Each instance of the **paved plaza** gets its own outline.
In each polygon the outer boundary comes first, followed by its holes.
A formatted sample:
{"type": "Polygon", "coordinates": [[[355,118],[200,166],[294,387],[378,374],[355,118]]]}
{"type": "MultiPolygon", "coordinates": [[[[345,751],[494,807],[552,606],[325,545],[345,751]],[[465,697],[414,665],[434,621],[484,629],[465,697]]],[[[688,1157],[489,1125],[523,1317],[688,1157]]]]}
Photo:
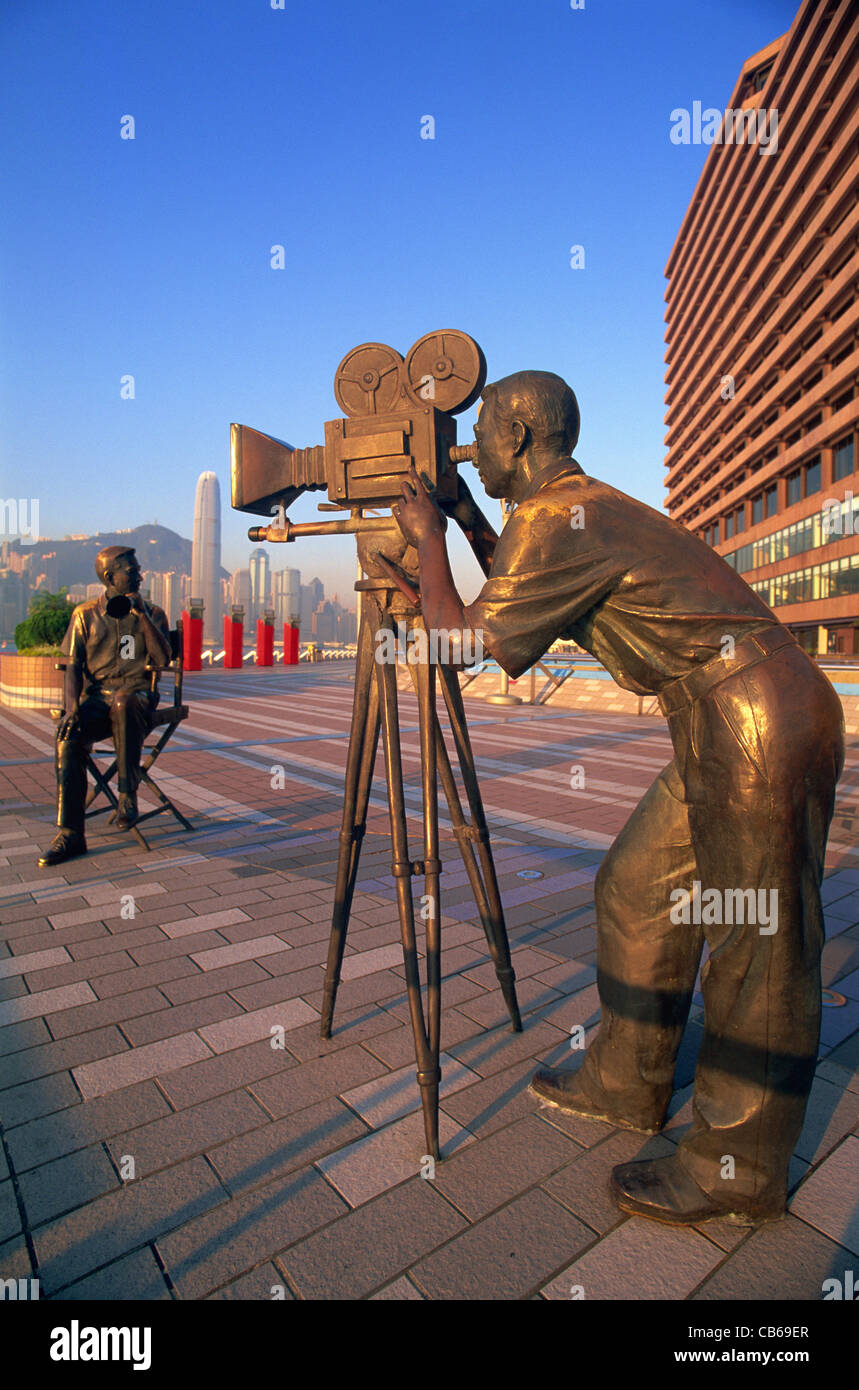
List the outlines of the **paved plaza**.
{"type": "MultiPolygon", "coordinates": [[[[384,767],[378,761],[332,1039],[320,1041],[319,1014],[332,903],[352,692],[352,662],[286,669],[211,672],[185,678],[191,714],[158,766],[163,786],[195,824],[190,835],[165,816],[151,823],[151,853],[98,818],[90,824],[88,857],[43,871],[35,861],[54,833],[52,726],[46,712],[0,709],[0,1278],[38,1277],[41,1297],[58,1299],[494,1299],[821,1300],[823,1282],[859,1268],[859,845],[856,832],[859,739],[852,735],[827,857],[823,1027],[816,1081],[793,1167],[789,1216],[754,1233],[719,1221],[679,1230],[619,1214],[607,1192],[612,1166],[637,1156],[668,1154],[690,1124],[692,1083],[703,1012],[697,994],[678,1065],[671,1119],[652,1140],[541,1106],[525,1087],[536,1064],[574,1064],[577,1024],[591,1037],[598,1021],[592,883],[602,855],[672,751],[664,720],[602,710],[495,706],[470,698],[467,707],[514,958],[525,1031],[512,1034],[456,845],[442,814],[442,1162],[428,1172],[390,861],[384,767]]],[[[405,692],[400,703],[412,853],[422,858],[417,703],[405,692]]]]}

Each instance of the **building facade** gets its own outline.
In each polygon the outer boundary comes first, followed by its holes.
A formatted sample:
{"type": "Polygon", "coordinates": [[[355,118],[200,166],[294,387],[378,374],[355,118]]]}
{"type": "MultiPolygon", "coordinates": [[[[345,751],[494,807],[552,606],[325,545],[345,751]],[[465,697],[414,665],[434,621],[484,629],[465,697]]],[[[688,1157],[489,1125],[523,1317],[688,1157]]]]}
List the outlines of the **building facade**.
{"type": "Polygon", "coordinates": [[[667,507],[670,515],[717,549],[814,654],[859,652],[859,252],[859,20],[852,0],[804,0],[788,33],[745,61],[666,267],[667,507]]]}

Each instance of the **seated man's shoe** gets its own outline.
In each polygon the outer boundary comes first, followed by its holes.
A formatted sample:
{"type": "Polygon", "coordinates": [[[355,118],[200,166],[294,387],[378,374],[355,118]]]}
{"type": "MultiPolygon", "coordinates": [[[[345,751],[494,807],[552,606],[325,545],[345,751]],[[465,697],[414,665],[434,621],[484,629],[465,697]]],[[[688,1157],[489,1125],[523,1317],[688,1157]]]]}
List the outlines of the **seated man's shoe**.
{"type": "MultiPolygon", "coordinates": [[[[752,1199],[723,1203],[717,1202],[698,1186],[675,1154],[661,1158],[627,1163],[614,1167],[611,1178],[611,1191],[620,1210],[673,1225],[691,1225],[715,1219],[727,1220],[733,1224],[754,1226],[781,1219],[785,1214],[784,1206],[776,1208],[756,1202],[752,1199]]],[[[726,1180],[726,1190],[731,1183],[726,1180]]]]}
{"type": "Polygon", "coordinates": [[[612,1126],[652,1134],[657,1133],[663,1125],[665,1117],[664,1110],[658,1113],[654,1111],[635,1113],[631,1111],[620,1113],[588,1096],[579,1083],[577,1072],[542,1070],[536,1072],[529,1086],[530,1092],[543,1102],[565,1111],[608,1123],[612,1126]]]}
{"type": "Polygon", "coordinates": [[[38,860],[38,867],[49,867],[63,862],[67,860],[87,853],[87,846],[84,834],[65,829],[60,829],[49,849],[38,860]]]}
{"type": "Polygon", "coordinates": [[[118,802],[118,807],[115,818],[115,824],[118,829],[123,830],[131,828],[139,818],[136,793],[132,792],[119,793],[118,802]]]}

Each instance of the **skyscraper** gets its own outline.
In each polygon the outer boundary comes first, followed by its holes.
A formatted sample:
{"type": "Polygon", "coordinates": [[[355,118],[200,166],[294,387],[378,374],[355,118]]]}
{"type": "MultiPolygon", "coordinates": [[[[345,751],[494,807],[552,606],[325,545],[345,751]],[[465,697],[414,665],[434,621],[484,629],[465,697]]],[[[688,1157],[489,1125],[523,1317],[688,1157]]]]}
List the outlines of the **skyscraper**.
{"type": "Polygon", "coordinates": [[[270,562],[268,553],[262,546],[251,552],[249,564],[251,607],[250,617],[254,622],[262,616],[268,604],[270,593],[270,562]]]}
{"type": "Polygon", "coordinates": [[[219,582],[221,553],[220,493],[217,476],[213,471],[206,471],[199,476],[196,489],[192,555],[191,598],[203,598],[204,606],[204,637],[206,641],[220,642],[222,638],[222,617],[219,582]]]}
{"type": "Polygon", "coordinates": [[[667,504],[669,513],[720,552],[813,654],[859,652],[859,517],[854,516],[859,446],[856,214],[859,172],[856,157],[856,110],[859,86],[855,31],[856,9],[850,0],[804,0],[789,31],[743,63],[718,139],[712,145],[667,265],[667,504]],[[761,132],[774,132],[777,118],[778,150],[759,144],[761,132]]]}

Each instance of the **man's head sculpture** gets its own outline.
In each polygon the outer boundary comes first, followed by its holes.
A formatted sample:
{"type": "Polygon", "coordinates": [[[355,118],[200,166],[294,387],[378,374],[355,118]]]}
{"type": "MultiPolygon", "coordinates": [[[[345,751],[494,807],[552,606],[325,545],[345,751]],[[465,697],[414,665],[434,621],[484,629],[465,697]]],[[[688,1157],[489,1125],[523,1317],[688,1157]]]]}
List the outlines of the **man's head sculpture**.
{"type": "Polygon", "coordinates": [[[580,416],[575,394],[563,379],[552,373],[537,371],[522,371],[492,383],[483,390],[483,401],[474,430],[477,445],[474,463],[487,495],[494,498],[518,498],[518,493],[533,473],[557,459],[569,458],[578,440],[580,416]],[[522,474],[522,462],[528,459],[528,475],[522,474]]]}

